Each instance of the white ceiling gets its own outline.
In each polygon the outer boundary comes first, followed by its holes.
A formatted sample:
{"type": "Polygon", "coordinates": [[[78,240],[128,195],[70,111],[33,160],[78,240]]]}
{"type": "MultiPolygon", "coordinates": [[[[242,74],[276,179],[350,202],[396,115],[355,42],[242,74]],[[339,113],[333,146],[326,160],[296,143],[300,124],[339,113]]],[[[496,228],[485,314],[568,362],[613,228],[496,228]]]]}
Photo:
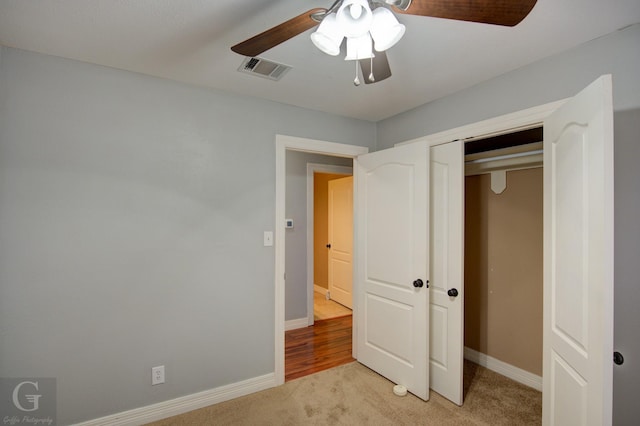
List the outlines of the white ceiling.
{"type": "Polygon", "coordinates": [[[320,53],[309,40],[310,30],[262,54],[263,58],[293,66],[279,83],[236,71],[243,58],[229,50],[231,46],[314,7],[330,7],[331,0],[0,0],[0,44],[151,75],[371,121],[383,119],[452,93],[640,21],[640,0],[539,0],[529,16],[517,26],[512,28],[415,16],[397,15],[407,28],[404,38],[387,52],[393,76],[376,84],[353,86],[354,63],[320,53]]]}

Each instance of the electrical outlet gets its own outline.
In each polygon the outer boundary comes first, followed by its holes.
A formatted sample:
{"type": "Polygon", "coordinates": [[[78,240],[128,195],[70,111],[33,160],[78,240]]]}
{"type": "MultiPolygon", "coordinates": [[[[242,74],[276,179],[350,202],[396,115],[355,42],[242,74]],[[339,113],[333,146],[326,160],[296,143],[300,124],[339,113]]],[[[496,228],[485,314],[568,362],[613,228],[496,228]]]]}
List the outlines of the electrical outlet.
{"type": "Polygon", "coordinates": [[[165,383],[165,368],[163,364],[162,366],[160,366],[152,367],[152,385],[156,385],[165,383]]]}

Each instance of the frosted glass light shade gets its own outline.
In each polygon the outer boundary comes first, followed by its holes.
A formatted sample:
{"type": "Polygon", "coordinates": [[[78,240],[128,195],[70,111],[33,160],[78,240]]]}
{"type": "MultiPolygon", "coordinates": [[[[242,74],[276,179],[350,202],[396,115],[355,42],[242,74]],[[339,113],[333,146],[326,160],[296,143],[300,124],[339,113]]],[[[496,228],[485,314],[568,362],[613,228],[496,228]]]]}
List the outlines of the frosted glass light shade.
{"type": "Polygon", "coordinates": [[[390,10],[384,7],[377,7],[372,14],[372,23],[370,31],[372,37],[375,43],[375,51],[385,51],[397,43],[401,39],[405,32],[405,26],[399,22],[390,10]]]}
{"type": "Polygon", "coordinates": [[[347,52],[345,60],[357,60],[371,58],[375,56],[372,49],[372,40],[368,32],[366,34],[360,37],[354,38],[347,38],[347,52]]]}
{"type": "Polygon", "coordinates": [[[343,33],[337,22],[336,14],[331,14],[326,16],[325,16],[317,30],[310,35],[311,39],[315,46],[323,52],[332,56],[337,56],[340,52],[340,46],[344,37],[343,33]]]}
{"type": "Polygon", "coordinates": [[[362,36],[369,32],[373,18],[372,12],[366,0],[345,0],[341,7],[336,11],[338,25],[342,28],[345,36],[349,38],[358,37],[362,36]]]}

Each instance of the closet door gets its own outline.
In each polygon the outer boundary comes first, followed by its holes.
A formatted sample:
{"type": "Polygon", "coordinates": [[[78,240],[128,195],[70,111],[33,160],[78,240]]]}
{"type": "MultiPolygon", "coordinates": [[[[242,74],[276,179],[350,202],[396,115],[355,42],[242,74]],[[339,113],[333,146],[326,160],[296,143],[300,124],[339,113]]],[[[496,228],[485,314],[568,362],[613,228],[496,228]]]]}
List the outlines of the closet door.
{"type": "Polygon", "coordinates": [[[464,294],[464,184],[463,144],[461,140],[445,144],[431,147],[430,182],[430,264],[431,269],[430,290],[430,388],[458,405],[463,405],[463,368],[464,324],[463,320],[464,294]]]}
{"type": "Polygon", "coordinates": [[[356,261],[357,333],[356,337],[358,361],[394,382],[404,386],[417,397],[427,400],[429,377],[428,360],[429,350],[428,227],[428,208],[429,149],[425,143],[416,143],[359,156],[355,162],[355,173],[357,189],[356,214],[356,261]]]}
{"type": "Polygon", "coordinates": [[[544,310],[543,375],[543,425],[610,425],[612,421],[613,290],[613,129],[611,76],[603,76],[557,110],[544,123],[544,310]]]}

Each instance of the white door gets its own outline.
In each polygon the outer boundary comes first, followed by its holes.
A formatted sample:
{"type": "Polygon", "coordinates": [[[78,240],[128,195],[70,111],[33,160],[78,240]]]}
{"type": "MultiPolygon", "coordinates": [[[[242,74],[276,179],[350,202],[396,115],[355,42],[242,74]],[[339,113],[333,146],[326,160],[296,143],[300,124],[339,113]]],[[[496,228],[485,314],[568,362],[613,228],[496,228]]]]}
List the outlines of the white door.
{"type": "Polygon", "coordinates": [[[612,421],[613,290],[613,132],[611,76],[603,76],[552,114],[544,123],[544,317],[543,370],[543,425],[610,425],[612,421]]]}
{"type": "Polygon", "coordinates": [[[464,152],[462,140],[431,147],[430,167],[430,292],[430,388],[459,406],[463,404],[463,364],[464,330],[463,326],[464,300],[464,168],[463,160],[464,152]]]}
{"type": "Polygon", "coordinates": [[[358,361],[394,382],[403,385],[416,396],[427,400],[429,379],[428,362],[429,303],[428,278],[428,163],[429,149],[423,142],[358,156],[354,163],[357,189],[356,261],[355,276],[357,284],[357,320],[356,349],[358,361]]]}
{"type": "Polygon", "coordinates": [[[330,298],[351,309],[352,305],[352,291],[353,269],[352,263],[353,251],[353,176],[331,180],[328,184],[328,239],[329,243],[328,264],[328,285],[330,298]]]}

